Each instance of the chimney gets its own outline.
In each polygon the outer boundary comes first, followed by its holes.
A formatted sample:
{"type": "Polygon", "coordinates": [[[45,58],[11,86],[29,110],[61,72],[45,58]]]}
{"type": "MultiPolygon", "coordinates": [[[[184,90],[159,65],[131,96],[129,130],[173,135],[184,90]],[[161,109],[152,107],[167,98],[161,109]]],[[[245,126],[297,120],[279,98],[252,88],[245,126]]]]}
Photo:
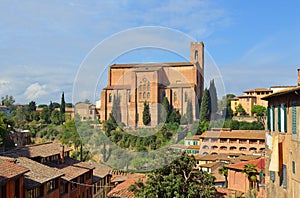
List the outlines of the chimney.
{"type": "Polygon", "coordinates": [[[300,69],[298,69],[298,86],[300,86],[300,69]]]}
{"type": "Polygon", "coordinates": [[[60,148],[60,156],[61,162],[63,165],[64,161],[64,145],[61,145],[60,148]]]}

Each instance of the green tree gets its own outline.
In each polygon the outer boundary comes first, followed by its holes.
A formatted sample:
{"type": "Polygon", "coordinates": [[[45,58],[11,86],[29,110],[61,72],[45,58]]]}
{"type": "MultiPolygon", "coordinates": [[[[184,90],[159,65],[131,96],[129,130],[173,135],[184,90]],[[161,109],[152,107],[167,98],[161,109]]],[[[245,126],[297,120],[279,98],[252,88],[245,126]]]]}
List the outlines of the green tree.
{"type": "Polygon", "coordinates": [[[42,122],[46,124],[50,123],[50,116],[49,109],[46,105],[46,107],[43,107],[42,111],[40,113],[40,118],[42,121],[42,122]]]}
{"type": "Polygon", "coordinates": [[[247,115],[247,114],[245,110],[240,103],[236,108],[236,112],[239,116],[243,116],[247,115]]]}
{"type": "Polygon", "coordinates": [[[8,107],[9,108],[14,104],[15,100],[13,96],[10,96],[6,95],[6,96],[1,98],[2,100],[2,105],[4,105],[8,107]]]}
{"type": "Polygon", "coordinates": [[[211,175],[204,171],[194,171],[194,167],[196,166],[196,161],[194,157],[184,153],[182,155],[172,162],[172,163],[154,171],[148,175],[148,178],[145,184],[141,182],[137,182],[133,185],[129,187],[129,190],[133,191],[136,197],[143,197],[154,198],[159,197],[174,198],[172,197],[181,198],[196,198],[201,197],[212,198],[215,196],[215,192],[214,183],[215,177],[211,175]]]}
{"type": "Polygon", "coordinates": [[[263,125],[265,124],[264,121],[266,114],[266,108],[260,105],[254,105],[252,109],[251,108],[251,113],[254,114],[257,119],[257,121],[263,124],[263,125]]]}
{"type": "Polygon", "coordinates": [[[210,119],[210,115],[211,111],[210,109],[211,105],[210,94],[208,89],[205,89],[203,93],[203,95],[200,108],[200,119],[201,123],[203,121],[209,121],[210,119]]]}
{"type": "Polygon", "coordinates": [[[64,91],[62,94],[60,108],[60,120],[62,124],[65,120],[65,104],[64,91]]]}
{"type": "Polygon", "coordinates": [[[190,100],[187,101],[186,117],[188,124],[191,124],[193,121],[193,113],[192,104],[190,100]]]}
{"type": "Polygon", "coordinates": [[[35,101],[31,101],[30,103],[29,101],[28,107],[30,112],[36,111],[36,105],[35,101]]]}
{"type": "Polygon", "coordinates": [[[176,123],[180,124],[181,118],[181,116],[179,110],[173,109],[172,113],[169,115],[168,122],[171,123],[176,123]]]}
{"type": "Polygon", "coordinates": [[[51,115],[50,119],[52,124],[59,125],[60,123],[60,112],[57,110],[53,110],[51,114],[51,115]]]}
{"type": "Polygon", "coordinates": [[[51,114],[54,109],[54,107],[52,101],[50,101],[50,103],[48,107],[49,111],[50,116],[51,114]]]}
{"type": "Polygon", "coordinates": [[[246,164],[243,169],[242,173],[246,174],[249,182],[249,189],[252,190],[254,186],[255,188],[256,186],[258,172],[256,168],[256,165],[254,164],[246,164]]]}
{"type": "Polygon", "coordinates": [[[149,103],[145,102],[144,102],[143,117],[143,124],[147,126],[148,125],[149,125],[151,121],[151,117],[150,112],[149,103]]]}
{"type": "Polygon", "coordinates": [[[224,176],[225,178],[225,188],[227,188],[228,184],[228,168],[223,164],[221,168],[218,170],[219,174],[224,176]]]}
{"type": "Polygon", "coordinates": [[[170,113],[170,105],[167,97],[164,97],[163,99],[161,112],[160,115],[160,123],[164,123],[169,121],[168,120],[170,113]]]}
{"type": "Polygon", "coordinates": [[[210,105],[211,103],[211,113],[213,116],[214,118],[218,110],[218,102],[217,93],[215,85],[214,80],[211,80],[210,83],[209,92],[211,101],[210,105]]]}

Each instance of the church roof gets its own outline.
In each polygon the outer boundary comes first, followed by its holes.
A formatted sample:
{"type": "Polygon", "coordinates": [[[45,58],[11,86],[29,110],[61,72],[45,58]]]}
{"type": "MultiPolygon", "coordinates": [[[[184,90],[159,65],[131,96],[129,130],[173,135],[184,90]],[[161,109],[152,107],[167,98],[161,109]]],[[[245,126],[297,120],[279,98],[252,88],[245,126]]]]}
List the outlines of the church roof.
{"type": "Polygon", "coordinates": [[[121,64],[114,64],[109,67],[112,68],[127,68],[150,67],[168,67],[185,66],[191,66],[195,65],[190,62],[165,62],[163,63],[137,63],[121,64]]]}

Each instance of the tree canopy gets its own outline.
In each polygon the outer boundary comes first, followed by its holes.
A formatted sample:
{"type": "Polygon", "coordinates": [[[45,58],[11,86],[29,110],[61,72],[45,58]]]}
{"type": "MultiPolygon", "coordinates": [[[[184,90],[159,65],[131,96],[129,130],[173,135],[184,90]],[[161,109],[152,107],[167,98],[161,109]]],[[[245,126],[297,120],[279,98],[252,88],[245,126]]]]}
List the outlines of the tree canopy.
{"type": "Polygon", "coordinates": [[[211,103],[210,94],[208,89],[205,89],[203,93],[203,95],[200,108],[200,120],[201,122],[205,121],[209,121],[210,119],[211,107],[211,103]]]}
{"type": "Polygon", "coordinates": [[[150,124],[151,120],[150,111],[149,104],[146,102],[144,102],[143,118],[143,124],[147,126],[148,125],[150,124]]]}
{"type": "Polygon", "coordinates": [[[214,181],[215,177],[204,171],[195,171],[194,168],[196,164],[196,161],[194,157],[184,153],[170,164],[156,170],[149,174],[146,183],[138,182],[131,186],[130,186],[129,190],[133,191],[136,197],[143,197],[154,198],[159,197],[174,198],[172,197],[181,198],[196,198],[200,197],[213,198],[215,194],[214,181]]]}

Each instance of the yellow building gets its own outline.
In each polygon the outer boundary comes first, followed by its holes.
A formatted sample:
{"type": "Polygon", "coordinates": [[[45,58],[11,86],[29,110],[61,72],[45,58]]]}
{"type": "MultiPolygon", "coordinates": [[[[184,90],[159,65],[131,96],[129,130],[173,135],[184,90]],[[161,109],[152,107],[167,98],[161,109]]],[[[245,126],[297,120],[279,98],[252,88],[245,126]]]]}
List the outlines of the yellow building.
{"type": "Polygon", "coordinates": [[[171,105],[183,115],[186,113],[188,101],[191,101],[192,105],[194,120],[198,115],[198,103],[202,96],[204,76],[204,43],[190,43],[190,62],[178,62],[156,63],[121,64],[114,64],[109,67],[108,76],[108,85],[101,91],[101,104],[99,110],[100,120],[107,120],[114,104],[118,114],[115,119],[130,127],[143,126],[143,121],[142,117],[144,108],[144,102],[149,103],[151,119],[151,126],[156,126],[160,121],[159,116],[161,113],[163,97],[167,97],[171,105]]]}
{"type": "Polygon", "coordinates": [[[231,108],[235,115],[236,113],[236,108],[240,103],[248,115],[252,116],[252,115],[251,111],[254,105],[258,105],[266,107],[268,106],[268,102],[261,99],[264,97],[274,92],[273,91],[272,89],[260,88],[256,88],[256,89],[244,91],[244,94],[235,98],[231,99],[231,108]]]}

